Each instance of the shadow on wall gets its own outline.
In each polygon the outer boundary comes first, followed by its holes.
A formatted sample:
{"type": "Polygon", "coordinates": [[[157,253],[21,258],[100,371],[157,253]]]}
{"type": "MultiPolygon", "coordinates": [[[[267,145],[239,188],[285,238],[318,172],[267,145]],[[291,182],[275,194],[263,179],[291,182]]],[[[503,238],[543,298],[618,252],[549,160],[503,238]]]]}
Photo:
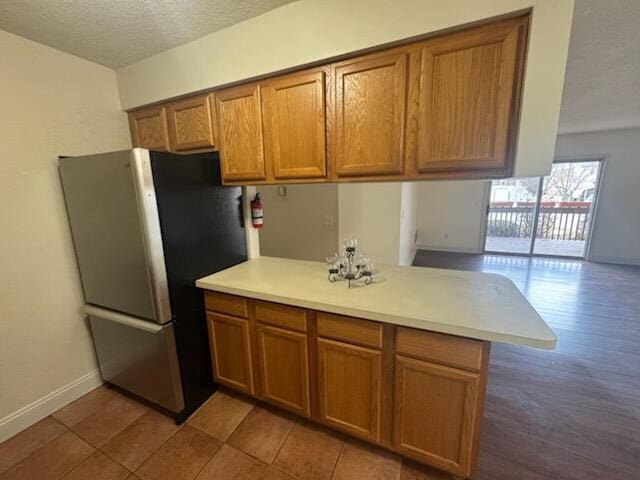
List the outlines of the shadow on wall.
{"type": "Polygon", "coordinates": [[[262,197],[264,212],[264,227],[260,232],[260,255],[325,262],[326,257],[338,251],[342,238],[348,234],[357,238],[360,251],[369,254],[374,264],[411,265],[415,252],[416,219],[417,211],[417,185],[413,183],[383,182],[379,183],[364,183],[270,186],[257,187],[262,197]]]}
{"type": "Polygon", "coordinates": [[[260,255],[325,262],[326,257],[336,252],[338,244],[338,184],[320,184],[314,185],[258,186],[257,191],[261,194],[264,211],[264,226],[260,232],[260,255]]]}

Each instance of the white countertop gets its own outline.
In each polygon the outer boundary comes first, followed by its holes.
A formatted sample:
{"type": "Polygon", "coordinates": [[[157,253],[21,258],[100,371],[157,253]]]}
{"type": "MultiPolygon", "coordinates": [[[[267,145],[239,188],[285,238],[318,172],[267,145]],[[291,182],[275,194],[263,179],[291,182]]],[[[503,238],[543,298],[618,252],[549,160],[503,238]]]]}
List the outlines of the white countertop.
{"type": "Polygon", "coordinates": [[[506,277],[495,274],[417,267],[405,267],[385,265],[377,266],[373,284],[366,286],[361,281],[352,283],[351,290],[344,281],[332,283],[327,280],[327,266],[323,263],[262,256],[200,279],[195,282],[200,288],[264,300],[432,331],[478,339],[546,349],[555,349],[556,335],[512,282],[506,277]]]}

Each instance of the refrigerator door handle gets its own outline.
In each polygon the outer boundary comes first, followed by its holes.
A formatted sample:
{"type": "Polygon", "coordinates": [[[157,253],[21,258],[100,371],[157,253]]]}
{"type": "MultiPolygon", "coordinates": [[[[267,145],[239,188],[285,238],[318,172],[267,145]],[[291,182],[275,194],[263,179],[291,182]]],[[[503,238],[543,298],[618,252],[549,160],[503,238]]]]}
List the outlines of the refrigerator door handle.
{"type": "Polygon", "coordinates": [[[131,168],[138,207],[139,216],[147,261],[148,276],[156,320],[161,323],[166,323],[172,319],[163,244],[155,189],[151,167],[151,160],[149,150],[138,148],[134,148],[131,152],[131,168]]]}
{"type": "Polygon", "coordinates": [[[87,315],[91,315],[105,319],[150,333],[157,333],[163,329],[163,325],[156,324],[147,320],[143,320],[120,313],[90,305],[84,305],[83,310],[87,315]]]}

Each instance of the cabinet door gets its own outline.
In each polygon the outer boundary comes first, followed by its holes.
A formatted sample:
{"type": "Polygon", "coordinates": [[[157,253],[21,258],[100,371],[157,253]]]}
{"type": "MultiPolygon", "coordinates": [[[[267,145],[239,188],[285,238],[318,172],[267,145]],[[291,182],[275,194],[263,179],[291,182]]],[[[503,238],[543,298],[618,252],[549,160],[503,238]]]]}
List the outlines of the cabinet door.
{"type": "Polygon", "coordinates": [[[172,150],[177,151],[193,150],[210,148],[214,148],[214,130],[209,95],[201,95],[170,103],[167,107],[169,133],[172,150]]]}
{"type": "Polygon", "coordinates": [[[131,112],[128,114],[131,137],[133,147],[137,147],[155,150],[167,151],[170,149],[168,132],[166,110],[164,106],[148,108],[131,112]]]}
{"type": "Polygon", "coordinates": [[[381,352],[340,342],[318,338],[319,406],[321,420],[329,425],[368,440],[378,441],[380,436],[381,368],[381,352]]]}
{"type": "Polygon", "coordinates": [[[469,474],[476,423],[478,396],[479,375],[456,369],[396,355],[395,361],[394,424],[393,444],[399,451],[424,460],[433,465],[464,476],[469,474]]]}
{"type": "Polygon", "coordinates": [[[265,398],[283,407],[308,417],[310,412],[308,358],[307,335],[264,325],[258,325],[259,360],[262,377],[262,393],[265,398]]]}
{"type": "Polygon", "coordinates": [[[332,137],[336,143],[334,149],[337,175],[379,175],[401,173],[403,169],[403,137],[405,118],[407,71],[407,53],[403,51],[392,53],[375,54],[333,65],[335,84],[335,131],[332,137]]]}
{"type": "Polygon", "coordinates": [[[249,320],[230,316],[208,312],[207,314],[212,363],[214,377],[217,382],[248,394],[254,395],[254,384],[250,353],[249,320]]]}
{"type": "Polygon", "coordinates": [[[325,76],[323,71],[311,73],[293,74],[275,79],[264,84],[262,88],[263,110],[265,134],[265,154],[267,165],[272,167],[273,177],[276,179],[324,177],[326,173],[325,126],[325,76]]]}
{"type": "Polygon", "coordinates": [[[515,142],[515,125],[517,121],[515,111],[519,80],[519,43],[521,19],[500,22],[445,36],[426,41],[422,50],[422,82],[420,103],[417,162],[416,169],[420,172],[458,170],[506,168],[509,164],[510,143],[515,142]]]}
{"type": "Polygon", "coordinates": [[[223,90],[215,94],[222,176],[224,181],[257,180],[264,180],[266,177],[263,146],[262,117],[259,85],[247,85],[223,90]]]}

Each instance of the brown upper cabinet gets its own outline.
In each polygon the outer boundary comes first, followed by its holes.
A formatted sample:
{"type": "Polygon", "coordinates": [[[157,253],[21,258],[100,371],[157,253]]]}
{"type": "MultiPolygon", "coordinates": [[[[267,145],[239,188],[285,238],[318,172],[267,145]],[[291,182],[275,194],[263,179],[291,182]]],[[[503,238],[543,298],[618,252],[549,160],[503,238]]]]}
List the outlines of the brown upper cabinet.
{"type": "Polygon", "coordinates": [[[211,150],[216,147],[216,138],[215,117],[212,113],[213,105],[213,94],[205,94],[179,100],[160,106],[141,109],[129,113],[129,123],[133,146],[155,150],[179,152],[189,152],[211,150]]]}
{"type": "Polygon", "coordinates": [[[326,176],[325,111],[325,71],[320,70],[287,75],[265,82],[262,87],[262,108],[265,139],[266,164],[274,180],[298,178],[317,178],[326,176]]]}
{"type": "Polygon", "coordinates": [[[170,150],[167,122],[166,108],[162,106],[158,107],[152,107],[139,110],[129,113],[129,124],[133,147],[138,147],[156,150],[166,151],[170,150]]]}
{"type": "Polygon", "coordinates": [[[433,179],[438,178],[500,178],[512,175],[517,134],[529,14],[447,33],[308,69],[167,103],[163,106],[137,110],[129,114],[133,145],[185,153],[219,147],[222,178],[225,184],[261,184],[433,179]]]}
{"type": "Polygon", "coordinates": [[[170,103],[167,107],[167,111],[170,142],[172,150],[177,152],[182,151],[204,149],[210,149],[215,147],[213,118],[211,110],[211,95],[205,94],[170,103]]]}
{"type": "Polygon", "coordinates": [[[357,58],[332,65],[333,76],[335,83],[335,130],[333,134],[334,143],[335,168],[337,176],[398,174],[402,172],[403,136],[404,131],[407,75],[407,53],[403,48],[398,51],[380,53],[357,58]]]}
{"type": "Polygon", "coordinates": [[[253,84],[226,89],[215,93],[217,120],[218,124],[222,175],[224,181],[253,181],[266,179],[262,124],[261,92],[259,84],[253,84]]]}
{"type": "Polygon", "coordinates": [[[424,42],[421,49],[422,65],[418,142],[416,168],[418,172],[489,169],[507,169],[511,153],[509,149],[513,141],[516,124],[514,99],[518,94],[518,54],[520,47],[522,20],[507,20],[436,38],[424,42]]]}

